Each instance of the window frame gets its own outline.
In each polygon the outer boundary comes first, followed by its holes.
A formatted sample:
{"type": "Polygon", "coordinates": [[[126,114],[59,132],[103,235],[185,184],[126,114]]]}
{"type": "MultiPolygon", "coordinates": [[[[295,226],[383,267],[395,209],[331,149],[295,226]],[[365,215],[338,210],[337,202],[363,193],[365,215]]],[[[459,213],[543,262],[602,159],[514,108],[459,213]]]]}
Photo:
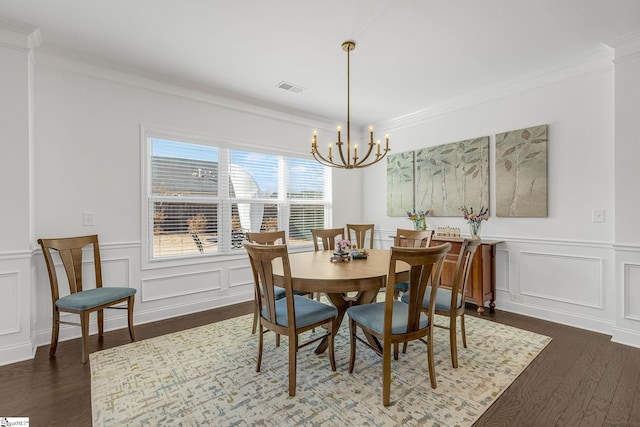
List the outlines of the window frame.
{"type": "MultiPolygon", "coordinates": [[[[262,147],[258,150],[254,149],[259,143],[249,143],[228,138],[219,138],[182,131],[173,131],[141,126],[141,205],[142,269],[162,268],[170,266],[177,266],[232,259],[245,255],[245,250],[231,249],[231,210],[233,205],[240,202],[274,204],[278,206],[278,219],[279,229],[285,229],[289,239],[289,225],[291,206],[305,204],[324,205],[324,227],[330,227],[332,222],[332,170],[325,167],[324,192],[324,199],[294,199],[287,197],[284,166],[288,158],[306,159],[304,154],[288,151],[280,151],[262,147]],[[152,139],[160,139],[208,146],[217,148],[219,155],[218,162],[224,166],[228,164],[230,150],[237,150],[278,156],[278,198],[232,198],[229,191],[228,171],[223,172],[225,179],[219,178],[218,196],[195,196],[179,200],[186,203],[206,199],[206,203],[218,204],[218,230],[221,240],[222,251],[196,254],[186,254],[158,257],[153,257],[153,220],[151,216],[154,200],[163,199],[171,202],[172,196],[157,196],[152,195],[151,156],[152,139]]],[[[308,242],[291,245],[293,250],[309,250],[314,244],[308,242]]]]}

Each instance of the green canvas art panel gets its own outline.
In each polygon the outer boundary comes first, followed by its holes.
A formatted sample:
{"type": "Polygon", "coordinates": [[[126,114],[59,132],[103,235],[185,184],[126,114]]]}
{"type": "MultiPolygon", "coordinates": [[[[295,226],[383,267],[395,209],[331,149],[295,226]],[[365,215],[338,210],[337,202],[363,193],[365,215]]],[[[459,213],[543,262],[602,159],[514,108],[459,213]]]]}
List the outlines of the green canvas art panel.
{"type": "Polygon", "coordinates": [[[387,157],[387,215],[391,217],[406,216],[407,212],[412,210],[414,201],[414,152],[403,152],[405,153],[392,154],[387,157]]]}
{"type": "Polygon", "coordinates": [[[547,153],[548,133],[547,124],[496,134],[496,215],[500,217],[548,217],[547,178],[547,153]]]}
{"type": "Polygon", "coordinates": [[[472,206],[478,209],[483,206],[489,206],[489,137],[485,136],[452,143],[416,150],[415,195],[416,209],[430,210],[430,216],[437,216],[442,217],[463,215],[459,209],[462,206],[472,206]]]}

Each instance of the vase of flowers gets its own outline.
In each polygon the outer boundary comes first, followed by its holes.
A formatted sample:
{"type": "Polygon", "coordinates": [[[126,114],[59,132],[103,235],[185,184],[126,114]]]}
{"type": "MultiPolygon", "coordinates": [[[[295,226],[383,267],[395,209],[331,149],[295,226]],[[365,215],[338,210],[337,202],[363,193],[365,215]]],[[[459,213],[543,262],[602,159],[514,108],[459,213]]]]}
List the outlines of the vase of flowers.
{"type": "Polygon", "coordinates": [[[343,254],[349,254],[352,250],[356,250],[357,246],[354,241],[354,243],[353,243],[348,240],[340,240],[336,242],[336,253],[343,254]]]}
{"type": "Polygon", "coordinates": [[[416,211],[415,208],[411,211],[407,212],[407,216],[413,223],[415,230],[427,230],[426,217],[429,214],[430,210],[422,211],[416,211]]]}
{"type": "Polygon", "coordinates": [[[459,208],[463,213],[464,218],[467,222],[469,224],[471,237],[474,239],[480,239],[480,233],[482,221],[488,221],[488,208],[482,207],[475,213],[473,207],[469,208],[465,206],[459,208]]]}

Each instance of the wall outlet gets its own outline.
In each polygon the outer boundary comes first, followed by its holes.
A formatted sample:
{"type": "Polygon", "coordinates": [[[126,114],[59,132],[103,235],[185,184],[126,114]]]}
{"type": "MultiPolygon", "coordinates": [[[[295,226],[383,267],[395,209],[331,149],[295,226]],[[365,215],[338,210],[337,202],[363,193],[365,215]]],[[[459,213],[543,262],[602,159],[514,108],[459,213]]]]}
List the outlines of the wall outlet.
{"type": "Polygon", "coordinates": [[[595,223],[604,223],[605,221],[605,210],[603,209],[593,209],[592,212],[592,222],[595,223]]]}
{"type": "Polygon", "coordinates": [[[83,226],[95,226],[95,214],[92,212],[83,212],[82,216],[83,220],[83,226]]]}

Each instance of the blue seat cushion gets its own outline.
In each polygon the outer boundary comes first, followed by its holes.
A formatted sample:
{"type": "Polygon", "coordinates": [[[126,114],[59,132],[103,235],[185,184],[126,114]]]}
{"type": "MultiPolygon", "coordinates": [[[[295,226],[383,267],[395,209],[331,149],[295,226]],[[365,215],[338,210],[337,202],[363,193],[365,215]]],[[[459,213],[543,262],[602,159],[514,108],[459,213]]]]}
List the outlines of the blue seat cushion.
{"type": "MultiPolygon", "coordinates": [[[[450,310],[451,298],[451,290],[443,288],[438,288],[436,295],[435,308],[437,310],[447,311],[450,310]]],[[[423,308],[428,309],[430,300],[431,288],[429,285],[426,289],[422,305],[423,308]]],[[[407,304],[410,296],[406,293],[401,296],[401,301],[407,304]]],[[[457,307],[460,307],[462,300],[461,296],[462,295],[458,294],[457,299],[457,307]]]]}
{"type": "Polygon", "coordinates": [[[74,293],[58,299],[55,303],[57,307],[65,309],[78,310],[87,310],[134,295],[136,292],[136,288],[120,287],[103,287],[74,293]]]}
{"type": "Polygon", "coordinates": [[[402,293],[407,292],[409,284],[408,282],[401,282],[394,285],[394,287],[395,291],[402,293]]]}
{"type": "MultiPolygon", "coordinates": [[[[384,324],[385,302],[378,302],[380,303],[358,305],[350,307],[346,313],[349,317],[358,323],[381,334],[384,332],[384,324]]],[[[392,334],[401,334],[407,332],[407,321],[408,305],[400,301],[393,301],[392,334]]],[[[425,328],[429,325],[427,316],[421,312],[419,325],[420,329],[425,328]]]]}
{"type": "MultiPolygon", "coordinates": [[[[283,298],[286,296],[286,292],[284,288],[276,286],[274,286],[274,295],[276,300],[283,298]]],[[[260,287],[262,294],[264,294],[264,290],[261,284],[260,287]]]]}
{"type": "MultiPolygon", "coordinates": [[[[286,289],[278,286],[274,286],[274,295],[276,300],[278,300],[286,297],[286,289]]],[[[295,296],[296,295],[307,295],[308,293],[309,292],[294,291],[295,296]]],[[[262,290],[262,285],[261,287],[261,292],[262,290]]]]}
{"type": "MultiPolygon", "coordinates": [[[[294,299],[295,321],[298,328],[307,326],[332,317],[336,317],[338,313],[337,309],[334,307],[303,296],[294,295],[294,299]]],[[[286,298],[282,298],[275,302],[276,316],[276,324],[283,326],[288,326],[286,298]]],[[[262,307],[262,316],[266,318],[266,307],[262,307]]]]}

